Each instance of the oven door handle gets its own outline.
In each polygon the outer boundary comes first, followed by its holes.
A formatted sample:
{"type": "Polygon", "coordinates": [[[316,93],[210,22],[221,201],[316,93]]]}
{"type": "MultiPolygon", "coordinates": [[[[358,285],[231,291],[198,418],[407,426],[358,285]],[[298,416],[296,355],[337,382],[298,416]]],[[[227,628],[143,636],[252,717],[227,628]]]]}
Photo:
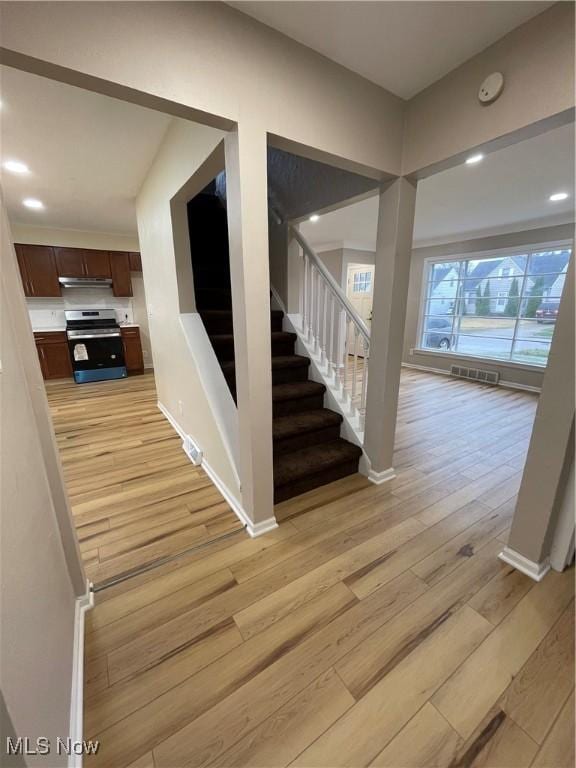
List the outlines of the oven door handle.
{"type": "Polygon", "coordinates": [[[104,334],[88,334],[68,336],[69,341],[76,341],[76,340],[80,341],[86,339],[112,338],[113,337],[119,338],[122,335],[119,333],[108,333],[104,334]]]}

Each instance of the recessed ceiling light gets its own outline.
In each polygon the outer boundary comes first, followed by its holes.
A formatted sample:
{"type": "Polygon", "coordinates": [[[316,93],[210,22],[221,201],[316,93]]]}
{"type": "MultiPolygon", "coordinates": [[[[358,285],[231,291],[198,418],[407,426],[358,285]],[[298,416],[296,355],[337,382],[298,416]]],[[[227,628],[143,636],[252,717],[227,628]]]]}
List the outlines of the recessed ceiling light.
{"type": "Polygon", "coordinates": [[[320,216],[316,214],[314,214],[309,217],[309,221],[312,222],[316,222],[319,220],[320,216]]]}
{"type": "Polygon", "coordinates": [[[549,198],[549,200],[553,202],[562,201],[568,198],[568,193],[564,192],[553,193],[549,198]]]}
{"type": "Polygon", "coordinates": [[[19,161],[11,160],[7,160],[3,164],[4,169],[12,173],[19,174],[25,174],[29,173],[29,169],[27,165],[19,161]]]}
{"type": "Polygon", "coordinates": [[[484,159],[484,155],[482,153],[478,153],[470,156],[466,159],[465,163],[471,165],[476,164],[480,162],[484,159]]]}
{"type": "Polygon", "coordinates": [[[34,198],[27,198],[23,200],[23,205],[29,208],[34,209],[43,209],[44,205],[42,201],[34,198]]]}

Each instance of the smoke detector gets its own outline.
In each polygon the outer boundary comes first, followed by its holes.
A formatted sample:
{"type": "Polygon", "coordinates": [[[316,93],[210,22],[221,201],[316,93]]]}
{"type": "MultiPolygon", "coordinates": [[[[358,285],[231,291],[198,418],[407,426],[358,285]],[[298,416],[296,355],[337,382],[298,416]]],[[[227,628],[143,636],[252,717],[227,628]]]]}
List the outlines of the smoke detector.
{"type": "Polygon", "coordinates": [[[501,95],[504,85],[504,78],[502,73],[498,72],[494,72],[487,77],[481,84],[478,95],[479,101],[483,104],[489,104],[493,102],[501,95]]]}

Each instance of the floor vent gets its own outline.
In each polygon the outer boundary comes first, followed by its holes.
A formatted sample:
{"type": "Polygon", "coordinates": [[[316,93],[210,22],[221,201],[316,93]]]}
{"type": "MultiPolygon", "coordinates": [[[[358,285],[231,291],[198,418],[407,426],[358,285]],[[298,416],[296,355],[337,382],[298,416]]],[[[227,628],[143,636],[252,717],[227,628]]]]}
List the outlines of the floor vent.
{"type": "Polygon", "coordinates": [[[497,385],[499,381],[500,375],[497,371],[491,371],[452,365],[450,371],[451,375],[456,377],[468,379],[492,385],[497,385]]]}
{"type": "Polygon", "coordinates": [[[198,466],[202,464],[203,455],[201,450],[195,443],[190,436],[186,435],[183,442],[183,448],[185,452],[188,456],[194,465],[198,466]]]}

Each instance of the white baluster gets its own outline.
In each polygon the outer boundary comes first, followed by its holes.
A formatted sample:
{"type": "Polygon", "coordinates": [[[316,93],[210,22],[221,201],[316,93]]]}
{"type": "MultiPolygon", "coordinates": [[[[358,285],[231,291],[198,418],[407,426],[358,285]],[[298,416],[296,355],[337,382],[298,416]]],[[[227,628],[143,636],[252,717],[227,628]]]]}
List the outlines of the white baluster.
{"type": "Polygon", "coordinates": [[[359,333],[358,328],[354,322],[353,359],[352,382],[351,395],[350,412],[353,416],[356,408],[355,402],[357,385],[357,373],[358,351],[358,339],[359,333]]]}
{"type": "Polygon", "coordinates": [[[310,265],[308,255],[303,251],[303,288],[302,295],[303,299],[302,306],[302,332],[304,336],[307,336],[309,327],[308,300],[309,291],[310,269],[310,265]]]}
{"type": "Polygon", "coordinates": [[[316,311],[315,316],[315,331],[316,329],[315,337],[314,352],[318,355],[320,351],[321,321],[321,302],[322,278],[319,271],[317,271],[316,285],[315,302],[316,311]]]}
{"type": "Polygon", "coordinates": [[[326,353],[327,339],[327,325],[328,319],[327,315],[328,305],[328,292],[329,294],[327,283],[323,280],[323,290],[322,313],[322,327],[320,361],[322,365],[326,364],[327,357],[326,353]]]}
{"type": "Polygon", "coordinates": [[[300,319],[301,329],[303,332],[304,324],[304,314],[305,292],[305,262],[306,256],[303,250],[298,246],[298,257],[302,259],[298,263],[299,267],[298,276],[298,312],[300,319]]]}
{"type": "Polygon", "coordinates": [[[360,428],[364,431],[365,422],[366,402],[366,398],[368,378],[369,345],[369,340],[363,339],[364,355],[364,362],[362,374],[361,389],[360,414],[360,428]]]}
{"type": "Polygon", "coordinates": [[[313,345],[314,344],[315,330],[314,324],[315,320],[315,300],[316,296],[315,291],[315,284],[317,280],[317,271],[312,263],[310,271],[310,292],[309,315],[309,323],[308,342],[313,345]]]}
{"type": "Polygon", "coordinates": [[[344,334],[343,341],[343,351],[342,370],[341,374],[342,378],[342,402],[345,403],[347,398],[348,372],[348,344],[349,322],[349,318],[347,313],[344,309],[344,317],[343,330],[344,334]]]}
{"type": "Polygon", "coordinates": [[[334,297],[331,291],[328,293],[329,299],[329,308],[327,316],[328,318],[328,333],[327,356],[327,375],[329,376],[333,373],[334,365],[334,343],[335,331],[334,327],[335,321],[334,305],[335,305],[334,297]]]}

